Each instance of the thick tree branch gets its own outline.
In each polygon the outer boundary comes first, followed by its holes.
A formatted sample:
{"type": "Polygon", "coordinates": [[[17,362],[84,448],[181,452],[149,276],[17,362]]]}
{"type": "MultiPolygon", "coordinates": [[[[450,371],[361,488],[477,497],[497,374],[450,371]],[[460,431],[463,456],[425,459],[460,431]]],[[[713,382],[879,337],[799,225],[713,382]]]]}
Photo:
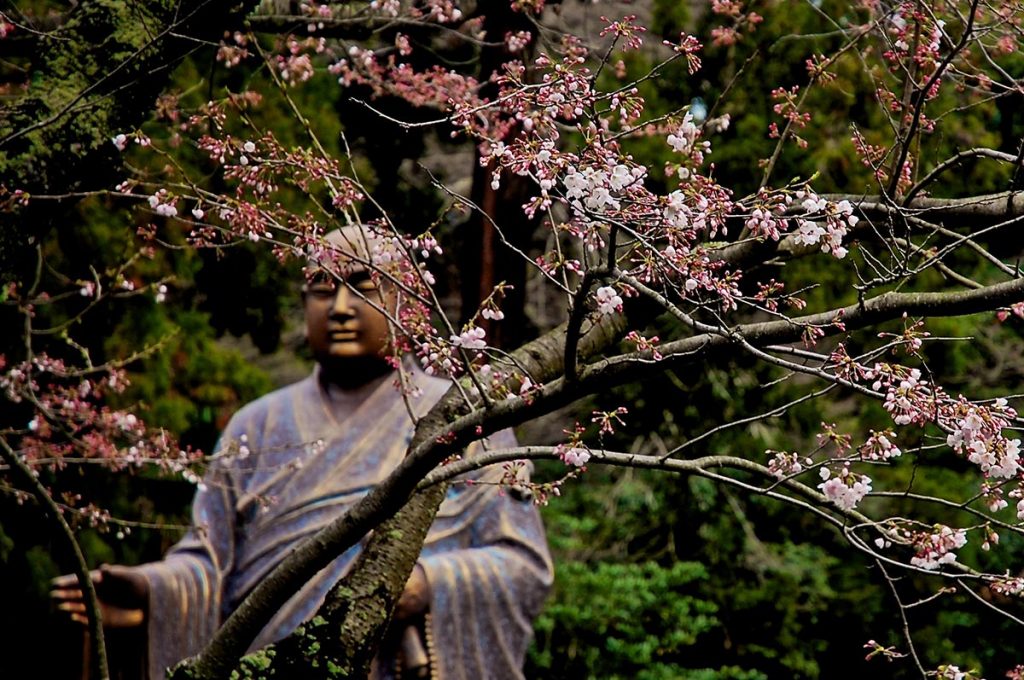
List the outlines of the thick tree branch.
{"type": "MultiPolygon", "coordinates": [[[[948,226],[952,223],[984,226],[999,221],[1012,219],[1024,215],[1024,193],[1014,192],[1001,192],[967,198],[945,198],[917,197],[901,206],[897,206],[877,195],[835,194],[825,194],[821,196],[834,204],[846,199],[871,221],[898,215],[907,215],[911,218],[917,217],[942,222],[948,226]]],[[[777,255],[789,258],[820,251],[818,246],[798,245],[794,234],[788,234],[777,242],[769,239],[747,239],[711,250],[708,256],[717,261],[725,261],[738,268],[750,267],[764,262],[777,255]]],[[[851,231],[851,236],[869,228],[871,223],[866,220],[851,231]]],[[[799,209],[795,207],[792,212],[796,215],[799,209]]]]}
{"type": "Polygon", "coordinates": [[[845,332],[834,324],[840,320],[848,332],[900,317],[904,313],[913,316],[957,316],[992,310],[1024,299],[1024,278],[974,290],[940,293],[887,293],[858,304],[791,319],[744,324],[714,333],[705,333],[662,344],[658,349],[664,358],[656,362],[651,359],[649,352],[605,358],[583,367],[576,382],[571,385],[562,380],[554,380],[546,384],[527,402],[517,399],[500,402],[487,414],[477,411],[462,417],[450,425],[455,433],[481,426],[489,433],[495,422],[502,427],[512,426],[569,404],[584,395],[594,393],[628,382],[635,382],[671,369],[681,369],[738,351],[739,339],[755,347],[799,341],[807,326],[818,326],[827,336],[845,332]]]}
{"type": "Polygon", "coordinates": [[[966,222],[986,222],[1009,219],[1024,214],[1024,194],[1010,192],[1002,192],[994,194],[981,195],[967,198],[945,198],[919,197],[902,206],[896,206],[886,202],[879,196],[861,196],[845,194],[827,194],[823,196],[831,201],[849,200],[860,210],[868,215],[884,215],[907,213],[936,220],[966,222]]]}

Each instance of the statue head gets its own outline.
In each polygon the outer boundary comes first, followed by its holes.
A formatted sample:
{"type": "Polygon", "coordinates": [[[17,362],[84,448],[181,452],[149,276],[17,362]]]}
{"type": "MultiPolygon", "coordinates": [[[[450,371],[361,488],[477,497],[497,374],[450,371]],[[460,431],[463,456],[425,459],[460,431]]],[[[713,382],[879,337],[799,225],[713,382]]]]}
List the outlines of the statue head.
{"type": "Polygon", "coordinates": [[[385,359],[390,346],[389,321],[384,311],[393,308],[393,301],[385,283],[375,281],[368,266],[375,245],[381,242],[381,238],[362,225],[353,225],[327,234],[325,239],[332,248],[326,249],[318,256],[311,257],[303,297],[308,343],[325,379],[341,385],[358,385],[389,369],[385,359]]]}

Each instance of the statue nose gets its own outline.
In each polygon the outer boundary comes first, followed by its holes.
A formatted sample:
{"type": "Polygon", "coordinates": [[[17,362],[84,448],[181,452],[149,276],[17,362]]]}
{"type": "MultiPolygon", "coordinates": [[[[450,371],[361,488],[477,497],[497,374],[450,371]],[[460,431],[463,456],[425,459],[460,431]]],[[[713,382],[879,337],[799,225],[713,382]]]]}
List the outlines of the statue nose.
{"type": "Polygon", "coordinates": [[[346,285],[340,285],[335,296],[331,311],[332,315],[344,315],[349,316],[354,315],[355,311],[354,305],[355,301],[355,296],[346,285]]]}

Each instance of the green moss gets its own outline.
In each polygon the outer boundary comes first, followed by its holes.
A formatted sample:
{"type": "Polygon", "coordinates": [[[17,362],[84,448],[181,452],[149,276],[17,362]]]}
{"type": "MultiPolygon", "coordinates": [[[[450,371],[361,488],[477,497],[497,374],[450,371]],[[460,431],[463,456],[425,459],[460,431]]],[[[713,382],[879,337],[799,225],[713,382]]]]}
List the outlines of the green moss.
{"type": "Polygon", "coordinates": [[[270,677],[274,675],[272,665],[277,652],[272,648],[258,650],[247,655],[240,661],[238,670],[232,673],[233,678],[238,677],[239,680],[243,680],[270,677]]]}

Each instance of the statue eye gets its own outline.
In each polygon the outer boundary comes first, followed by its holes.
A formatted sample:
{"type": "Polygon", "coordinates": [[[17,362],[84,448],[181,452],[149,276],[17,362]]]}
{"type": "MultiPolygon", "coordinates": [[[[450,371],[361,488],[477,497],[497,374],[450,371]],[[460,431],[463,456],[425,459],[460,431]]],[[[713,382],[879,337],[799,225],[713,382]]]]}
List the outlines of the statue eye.
{"type": "Polygon", "coordinates": [[[337,288],[333,283],[325,281],[316,281],[311,283],[307,287],[307,294],[319,298],[331,298],[336,294],[337,288]]]}
{"type": "Polygon", "coordinates": [[[363,272],[359,272],[348,278],[348,284],[355,290],[361,293],[375,293],[378,289],[378,285],[369,274],[363,272]]]}

